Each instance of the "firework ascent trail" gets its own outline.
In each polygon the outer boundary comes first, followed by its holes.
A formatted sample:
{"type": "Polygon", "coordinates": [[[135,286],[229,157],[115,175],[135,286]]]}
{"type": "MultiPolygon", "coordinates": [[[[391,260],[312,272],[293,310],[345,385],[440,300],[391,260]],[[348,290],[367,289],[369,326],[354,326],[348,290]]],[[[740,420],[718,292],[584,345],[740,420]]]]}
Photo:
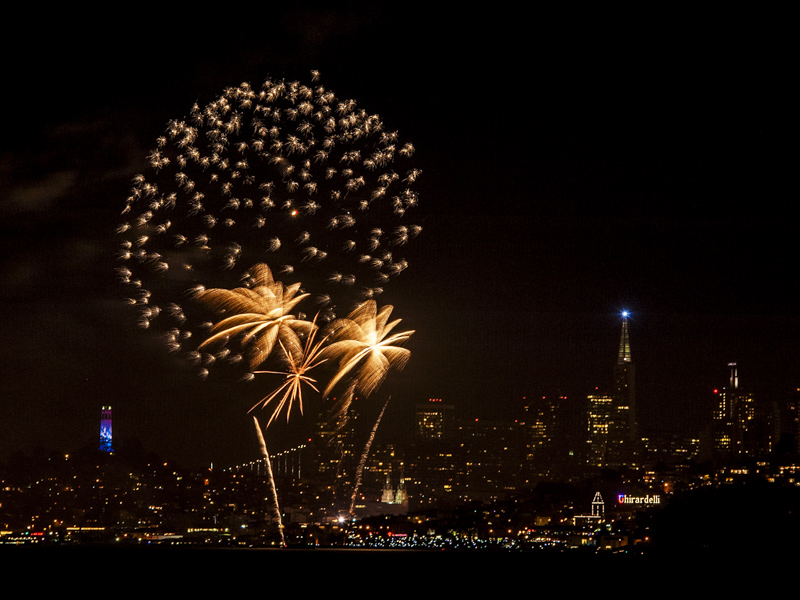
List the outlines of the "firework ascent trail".
{"type": "Polygon", "coordinates": [[[277,521],[281,540],[281,546],[285,547],[285,541],[284,537],[282,519],[279,506],[277,491],[274,479],[273,472],[269,455],[262,430],[256,417],[253,417],[261,451],[264,457],[271,488],[274,514],[277,521]]]}
{"type": "Polygon", "coordinates": [[[356,479],[349,512],[351,516],[354,515],[354,510],[359,488],[361,483],[364,468],[371,446],[380,423],[391,396],[389,396],[386,401],[372,429],[357,469],[356,475],[356,479]]]}

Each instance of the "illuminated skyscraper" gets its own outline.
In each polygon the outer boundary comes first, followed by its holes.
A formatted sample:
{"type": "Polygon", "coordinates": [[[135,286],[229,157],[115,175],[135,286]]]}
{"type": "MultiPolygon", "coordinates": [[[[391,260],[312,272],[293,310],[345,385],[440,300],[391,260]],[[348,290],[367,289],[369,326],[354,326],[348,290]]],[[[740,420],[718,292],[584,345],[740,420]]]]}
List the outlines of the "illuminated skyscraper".
{"type": "Polygon", "coordinates": [[[717,457],[753,454],[758,446],[755,439],[755,404],[753,394],[740,388],[737,363],[729,363],[729,379],[727,387],[714,391],[717,395],[717,406],[714,412],[714,447],[717,457]]]}
{"type": "Polygon", "coordinates": [[[113,452],[112,443],[112,410],[110,406],[103,406],[101,412],[100,437],[99,450],[106,452],[113,452]]]}
{"type": "MultiPolygon", "coordinates": [[[[356,448],[356,426],[359,415],[351,405],[344,414],[323,410],[319,412],[313,426],[310,453],[314,462],[307,463],[304,478],[316,491],[318,507],[326,506],[333,511],[349,502],[353,490],[358,458],[357,453],[361,450],[356,448]]],[[[330,398],[335,406],[336,398],[330,398]]]]}
{"type": "Polygon", "coordinates": [[[597,467],[605,467],[608,461],[609,433],[614,400],[611,396],[597,394],[588,396],[589,403],[588,422],[588,450],[587,461],[590,466],[597,467]]]}
{"type": "Polygon", "coordinates": [[[418,440],[452,440],[454,436],[455,432],[454,406],[450,404],[444,404],[441,399],[429,399],[427,403],[423,404],[418,404],[416,408],[416,420],[415,435],[418,440]]]}
{"type": "Polygon", "coordinates": [[[628,312],[624,310],[622,314],[623,320],[618,355],[614,370],[614,399],[611,418],[611,427],[609,433],[609,461],[615,466],[632,466],[636,463],[637,431],[635,387],[635,366],[632,360],[631,348],[628,330],[628,312]]]}
{"type": "Polygon", "coordinates": [[[440,398],[431,398],[425,403],[417,404],[415,413],[414,454],[410,458],[407,479],[413,492],[413,502],[416,507],[426,507],[433,506],[441,502],[447,503],[456,501],[456,482],[457,470],[455,457],[457,449],[456,436],[457,426],[453,404],[445,404],[440,398]]]}
{"type": "Polygon", "coordinates": [[[557,417],[560,403],[566,401],[566,397],[562,395],[552,395],[550,396],[537,396],[529,400],[524,398],[523,418],[520,423],[523,435],[524,455],[524,460],[531,474],[544,476],[551,475],[556,464],[556,435],[557,417]]]}
{"type": "Polygon", "coordinates": [[[345,473],[349,474],[351,463],[356,460],[355,435],[354,427],[359,415],[351,406],[345,414],[332,417],[330,413],[323,411],[319,413],[314,424],[313,443],[315,458],[317,465],[317,474],[324,478],[333,477],[340,478],[345,477],[345,473]],[[348,468],[341,468],[344,463],[348,468]]]}
{"type": "Polygon", "coordinates": [[[732,414],[731,407],[733,396],[738,392],[738,373],[736,363],[729,363],[730,374],[728,386],[721,389],[715,389],[714,393],[716,396],[716,405],[713,412],[713,446],[715,457],[721,457],[726,456],[732,451],[732,414]]]}
{"type": "Polygon", "coordinates": [[[614,369],[614,384],[613,393],[609,395],[599,393],[589,396],[588,435],[588,464],[592,466],[617,468],[635,466],[637,456],[637,429],[635,405],[635,368],[632,358],[628,327],[628,312],[623,312],[622,328],[617,359],[614,369]]]}

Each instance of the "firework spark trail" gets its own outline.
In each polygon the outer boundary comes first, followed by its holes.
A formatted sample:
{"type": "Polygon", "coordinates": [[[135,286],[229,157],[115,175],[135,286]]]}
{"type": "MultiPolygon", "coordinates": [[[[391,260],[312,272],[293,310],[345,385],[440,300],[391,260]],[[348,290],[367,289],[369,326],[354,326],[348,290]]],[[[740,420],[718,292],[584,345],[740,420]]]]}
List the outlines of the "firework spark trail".
{"type": "Polygon", "coordinates": [[[286,546],[284,537],[282,520],[279,507],[277,491],[274,478],[270,458],[262,431],[256,416],[253,417],[261,451],[264,457],[271,488],[274,511],[275,517],[277,521],[280,534],[282,548],[286,546]]]}
{"type": "Polygon", "coordinates": [[[350,506],[350,515],[354,516],[354,510],[355,504],[358,494],[358,490],[361,484],[363,471],[369,452],[377,430],[387,406],[391,397],[390,395],[384,404],[376,422],[372,429],[363,453],[356,471],[356,480],[350,506]]]}
{"type": "Polygon", "coordinates": [[[379,296],[389,282],[409,266],[402,252],[422,229],[408,220],[419,201],[414,186],[421,172],[411,164],[415,148],[385,126],[381,118],[358,107],[354,100],[341,99],[320,84],[315,73],[310,84],[268,78],[259,88],[246,83],[228,89],[206,106],[195,105],[184,119],[172,120],[147,157],[148,169],[135,177],[117,231],[120,238],[117,273],[127,290],[127,303],[134,307],[140,327],[161,330],[167,349],[196,365],[204,376],[216,364],[247,365],[237,352],[213,352],[209,345],[199,348],[207,315],[192,301],[209,288],[233,290],[243,267],[267,261],[276,272],[304,282],[322,324],[333,322],[338,311],[346,315],[357,303],[379,296]]]}

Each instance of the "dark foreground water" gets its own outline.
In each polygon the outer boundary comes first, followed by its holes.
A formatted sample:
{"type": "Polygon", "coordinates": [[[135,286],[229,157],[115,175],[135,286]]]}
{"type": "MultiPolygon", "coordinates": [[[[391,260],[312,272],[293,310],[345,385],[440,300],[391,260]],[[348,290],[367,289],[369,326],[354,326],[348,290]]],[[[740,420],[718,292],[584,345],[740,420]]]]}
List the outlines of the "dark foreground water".
{"type": "Polygon", "coordinates": [[[521,552],[320,549],[211,549],[192,547],[16,547],[0,546],[0,559],[7,582],[22,576],[29,585],[59,588],[81,585],[111,586],[115,594],[130,590],[136,595],[158,588],[160,596],[171,591],[217,595],[220,582],[225,581],[224,595],[240,595],[253,591],[268,596],[291,589],[293,595],[342,591],[362,597],[369,589],[369,595],[422,594],[474,591],[477,585],[503,597],[519,596],[516,590],[523,584],[530,594],[538,588],[613,592],[635,586],[676,592],[691,581],[694,590],[720,591],[719,565],[740,577],[766,571],[778,576],[785,564],[797,563],[797,553],[683,554],[679,551],[645,556],[604,554],[521,552]]]}

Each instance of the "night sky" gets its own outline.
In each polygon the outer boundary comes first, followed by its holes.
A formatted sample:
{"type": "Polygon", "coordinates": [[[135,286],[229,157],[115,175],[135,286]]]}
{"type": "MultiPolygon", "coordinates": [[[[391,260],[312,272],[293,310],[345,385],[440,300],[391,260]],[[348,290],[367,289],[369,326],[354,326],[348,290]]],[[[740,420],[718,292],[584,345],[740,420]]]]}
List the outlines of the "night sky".
{"type": "Polygon", "coordinates": [[[576,402],[596,386],[609,389],[619,337],[620,311],[627,308],[642,429],[696,434],[710,413],[712,388],[724,385],[727,362],[738,361],[741,380],[766,399],[780,400],[800,383],[797,241],[795,52],[780,24],[748,15],[726,21],[642,18],[636,28],[536,15],[467,13],[437,17],[409,9],[354,8],[333,10],[287,9],[230,15],[195,23],[193,19],[144,16],[99,28],[38,25],[27,47],[5,45],[4,134],[0,140],[0,300],[3,312],[0,390],[0,459],[37,447],[71,451],[97,436],[101,405],[114,406],[114,433],[188,465],[227,464],[257,457],[258,449],[246,410],[269,389],[218,380],[203,381],[163,349],[154,335],[135,327],[114,272],[118,242],[114,232],[134,175],[146,169],[145,157],[170,119],[186,117],[193,103],[207,104],[229,86],[281,77],[308,81],[313,68],[340,98],[353,98],[415,145],[420,203],[414,216],[424,230],[408,247],[409,268],[390,284],[382,298],[415,334],[407,344],[413,355],[405,371],[393,374],[362,410],[376,414],[388,394],[392,394],[385,435],[404,435],[414,404],[433,396],[448,400],[466,417],[514,419],[521,411],[522,397],[560,391],[576,402]]]}

